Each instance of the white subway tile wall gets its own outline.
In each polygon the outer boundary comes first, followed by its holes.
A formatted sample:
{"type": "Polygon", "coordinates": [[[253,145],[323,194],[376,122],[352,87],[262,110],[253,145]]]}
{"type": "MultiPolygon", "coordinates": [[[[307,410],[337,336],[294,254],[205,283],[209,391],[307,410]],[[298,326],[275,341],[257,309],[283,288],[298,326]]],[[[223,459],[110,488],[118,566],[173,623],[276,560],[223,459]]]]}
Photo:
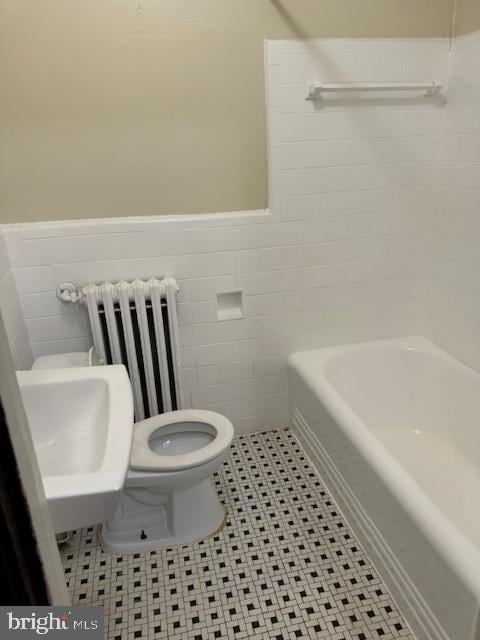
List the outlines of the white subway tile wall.
{"type": "Polygon", "coordinates": [[[444,110],[440,104],[416,95],[328,99],[315,103],[305,100],[306,81],[446,80],[449,43],[445,40],[322,39],[313,41],[273,41],[266,43],[267,122],[268,126],[270,212],[245,212],[182,217],[158,217],[10,225],[4,227],[13,268],[34,356],[88,348],[91,343],[85,309],[60,304],[54,296],[55,285],[66,280],[77,284],[112,279],[172,275],[180,281],[179,308],[184,393],[190,405],[220,411],[232,419],[238,431],[244,433],[288,423],[286,360],[291,352],[340,343],[406,335],[418,332],[423,324],[429,221],[444,110]],[[216,322],[216,293],[242,289],[244,297],[244,319],[216,322]]]}
{"type": "Polygon", "coordinates": [[[10,263],[9,257],[3,231],[0,228],[0,313],[3,319],[12,354],[13,360],[17,369],[27,369],[31,367],[33,359],[29,336],[26,327],[16,288],[14,276],[10,263]]]}
{"type": "Polygon", "coordinates": [[[480,32],[472,34],[456,38],[450,57],[450,73],[447,105],[445,109],[438,184],[433,201],[432,230],[430,245],[429,276],[427,291],[427,310],[424,333],[456,357],[480,371],[480,63],[480,32]]]}

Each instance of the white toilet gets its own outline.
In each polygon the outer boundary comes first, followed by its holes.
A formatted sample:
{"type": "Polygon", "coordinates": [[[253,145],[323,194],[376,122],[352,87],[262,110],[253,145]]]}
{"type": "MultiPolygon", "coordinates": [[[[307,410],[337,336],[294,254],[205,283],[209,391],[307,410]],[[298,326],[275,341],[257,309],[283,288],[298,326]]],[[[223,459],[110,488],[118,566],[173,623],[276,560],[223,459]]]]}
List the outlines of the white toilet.
{"type": "MultiPolygon", "coordinates": [[[[102,526],[102,541],[107,550],[118,553],[149,550],[165,546],[184,544],[207,537],[221,528],[225,519],[225,510],[218,498],[212,478],[227,454],[234,435],[234,428],[230,421],[222,415],[210,411],[198,410],[179,410],[156,416],[134,424],[130,466],[114,517],[102,526]]],[[[34,368],[59,368],[73,366],[86,366],[89,360],[87,354],[63,354],[59,356],[48,356],[40,358],[34,363],[34,368]]]]}
{"type": "Polygon", "coordinates": [[[101,527],[104,546],[110,551],[119,552],[154,549],[160,546],[184,544],[207,537],[222,527],[225,517],[225,510],[219,500],[211,478],[226,456],[234,435],[233,426],[227,418],[214,412],[198,410],[181,410],[159,415],[135,424],[129,470],[115,516],[101,527]]]}

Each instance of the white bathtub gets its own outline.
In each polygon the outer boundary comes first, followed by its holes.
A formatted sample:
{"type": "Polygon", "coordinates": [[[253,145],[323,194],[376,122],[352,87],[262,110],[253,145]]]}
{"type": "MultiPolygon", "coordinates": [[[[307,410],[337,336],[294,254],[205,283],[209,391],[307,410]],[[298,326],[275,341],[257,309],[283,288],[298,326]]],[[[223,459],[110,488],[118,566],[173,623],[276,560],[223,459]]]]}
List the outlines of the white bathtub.
{"type": "Polygon", "coordinates": [[[480,598],[480,375],[419,336],[323,349],[295,354],[289,358],[289,378],[292,413],[292,424],[310,457],[400,605],[417,638],[463,640],[475,638],[480,598]]]}

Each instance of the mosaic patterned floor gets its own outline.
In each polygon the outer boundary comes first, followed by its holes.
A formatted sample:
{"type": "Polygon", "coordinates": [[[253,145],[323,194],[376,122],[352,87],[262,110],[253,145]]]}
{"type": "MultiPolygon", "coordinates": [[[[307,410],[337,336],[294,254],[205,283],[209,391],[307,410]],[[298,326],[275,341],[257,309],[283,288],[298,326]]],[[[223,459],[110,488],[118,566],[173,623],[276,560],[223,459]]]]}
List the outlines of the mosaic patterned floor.
{"type": "Polygon", "coordinates": [[[227,525],[216,537],[193,545],[142,554],[106,555],[99,546],[95,527],[77,532],[62,555],[67,578],[75,603],[103,605],[105,609],[106,635],[111,640],[143,639],[194,640],[236,639],[279,640],[306,638],[327,638],[331,640],[389,640],[413,637],[391,597],[330,497],[309,464],[294,436],[289,431],[271,431],[266,433],[239,437],[216,479],[218,490],[228,509],[227,525]]]}

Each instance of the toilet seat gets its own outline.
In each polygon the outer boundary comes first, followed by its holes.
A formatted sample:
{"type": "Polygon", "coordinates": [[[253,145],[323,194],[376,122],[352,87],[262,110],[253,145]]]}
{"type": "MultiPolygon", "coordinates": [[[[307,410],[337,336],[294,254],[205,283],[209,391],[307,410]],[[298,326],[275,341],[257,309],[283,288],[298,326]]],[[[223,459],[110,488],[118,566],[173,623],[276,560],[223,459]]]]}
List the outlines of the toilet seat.
{"type": "Polygon", "coordinates": [[[137,423],[134,426],[130,464],[131,469],[142,471],[178,471],[198,466],[210,461],[218,456],[228,448],[233,438],[234,430],[230,421],[223,416],[214,412],[203,410],[179,410],[162,414],[137,423]],[[186,422],[186,431],[191,432],[197,430],[201,433],[209,433],[213,435],[213,440],[204,446],[189,452],[170,455],[162,455],[155,452],[150,448],[149,442],[152,435],[158,430],[160,436],[163,428],[168,434],[167,428],[186,422]]]}

